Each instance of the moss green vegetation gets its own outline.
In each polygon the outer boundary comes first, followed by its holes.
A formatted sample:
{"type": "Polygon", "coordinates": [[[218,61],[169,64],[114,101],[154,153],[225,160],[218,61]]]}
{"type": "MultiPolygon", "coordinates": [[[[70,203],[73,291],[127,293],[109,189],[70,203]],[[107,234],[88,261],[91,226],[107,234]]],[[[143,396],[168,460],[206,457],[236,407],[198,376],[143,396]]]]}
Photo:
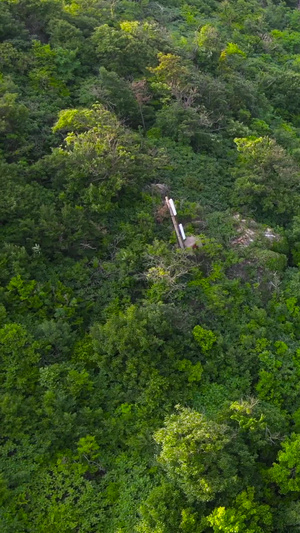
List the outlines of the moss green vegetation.
{"type": "Polygon", "coordinates": [[[286,533],[300,531],[300,15],[298,1],[261,0],[1,0],[0,7],[0,528],[2,533],[286,533]],[[186,233],[202,240],[201,248],[179,251],[164,201],[165,194],[173,197],[186,233]]]}

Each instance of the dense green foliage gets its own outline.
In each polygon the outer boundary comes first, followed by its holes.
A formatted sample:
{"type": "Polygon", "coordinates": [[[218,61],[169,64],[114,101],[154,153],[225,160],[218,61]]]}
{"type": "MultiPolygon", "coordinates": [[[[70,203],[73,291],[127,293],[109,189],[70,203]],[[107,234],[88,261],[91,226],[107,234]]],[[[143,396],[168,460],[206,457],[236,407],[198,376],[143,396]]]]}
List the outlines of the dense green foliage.
{"type": "Polygon", "coordinates": [[[298,0],[139,0],[0,0],[0,419],[0,530],[4,533],[247,533],[300,531],[300,24],[298,0]],[[187,234],[201,237],[202,247],[179,251],[164,202],[166,192],[174,198],[187,234]]]}

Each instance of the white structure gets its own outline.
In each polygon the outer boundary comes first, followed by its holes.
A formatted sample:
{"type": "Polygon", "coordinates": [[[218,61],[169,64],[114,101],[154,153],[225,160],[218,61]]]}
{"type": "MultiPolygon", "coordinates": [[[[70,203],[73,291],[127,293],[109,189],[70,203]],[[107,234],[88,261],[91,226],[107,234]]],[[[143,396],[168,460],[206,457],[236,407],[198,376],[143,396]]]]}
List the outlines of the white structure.
{"type": "Polygon", "coordinates": [[[179,227],[179,228],[183,241],[187,240],[186,239],[186,237],[183,226],[180,222],[179,227]]]}
{"type": "Polygon", "coordinates": [[[177,214],[177,213],[174,202],[173,203],[173,199],[169,199],[169,204],[171,208],[173,215],[176,216],[177,214]]]}

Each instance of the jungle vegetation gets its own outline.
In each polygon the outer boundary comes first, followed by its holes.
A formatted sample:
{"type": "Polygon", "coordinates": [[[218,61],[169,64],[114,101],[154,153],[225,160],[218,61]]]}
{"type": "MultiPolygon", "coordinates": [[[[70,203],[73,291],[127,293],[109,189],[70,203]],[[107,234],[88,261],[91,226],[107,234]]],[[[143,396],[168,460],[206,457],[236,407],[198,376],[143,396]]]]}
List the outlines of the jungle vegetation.
{"type": "Polygon", "coordinates": [[[0,0],[0,284],[0,531],[4,533],[290,533],[300,531],[300,11],[296,0],[0,0]],[[173,198],[187,234],[201,239],[201,247],[179,250],[164,199],[166,194],[173,198]]]}

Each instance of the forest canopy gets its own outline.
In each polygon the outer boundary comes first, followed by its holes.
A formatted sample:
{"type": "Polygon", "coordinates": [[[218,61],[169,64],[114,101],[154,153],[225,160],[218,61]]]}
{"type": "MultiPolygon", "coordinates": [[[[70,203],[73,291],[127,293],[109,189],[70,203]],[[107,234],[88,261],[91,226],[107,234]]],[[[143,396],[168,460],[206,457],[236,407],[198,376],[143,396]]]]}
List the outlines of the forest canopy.
{"type": "Polygon", "coordinates": [[[4,533],[290,533],[300,531],[300,6],[298,0],[0,0],[0,474],[0,530],[4,533]],[[194,247],[179,249],[164,196],[172,197],[187,236],[194,238],[194,247]]]}

